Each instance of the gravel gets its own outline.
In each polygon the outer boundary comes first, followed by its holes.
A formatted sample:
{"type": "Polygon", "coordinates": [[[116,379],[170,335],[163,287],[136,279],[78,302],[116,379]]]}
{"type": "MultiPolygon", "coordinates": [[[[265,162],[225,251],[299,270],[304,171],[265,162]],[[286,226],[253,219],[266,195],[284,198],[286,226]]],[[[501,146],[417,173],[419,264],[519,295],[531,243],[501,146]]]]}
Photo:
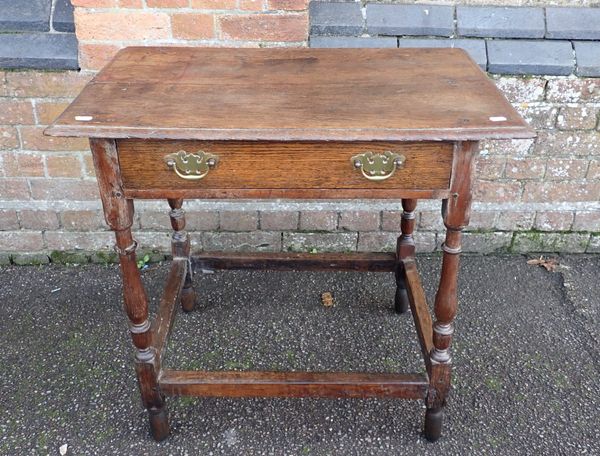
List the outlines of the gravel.
{"type": "MultiPolygon", "coordinates": [[[[462,265],[454,351],[454,387],[448,404],[442,440],[431,445],[421,435],[424,407],[421,401],[333,399],[219,399],[169,398],[172,436],[160,444],[149,438],[146,414],[141,404],[131,362],[132,352],[122,309],[120,275],[116,265],[0,267],[0,455],[61,454],[73,455],[397,455],[432,454],[524,455],[600,454],[596,428],[600,418],[596,381],[600,370],[599,332],[600,298],[595,291],[600,278],[600,256],[563,256],[557,273],[526,264],[525,256],[465,256],[462,265]]],[[[423,370],[411,316],[393,313],[394,279],[390,273],[306,273],[229,271],[194,275],[201,302],[195,313],[178,315],[164,364],[173,368],[245,370],[340,370],[386,372],[423,370]],[[329,309],[319,301],[322,292],[332,292],[336,304],[329,309]]],[[[419,257],[419,269],[431,304],[439,270],[439,256],[419,257]]],[[[154,311],[168,267],[162,263],[143,272],[154,311]]]]}

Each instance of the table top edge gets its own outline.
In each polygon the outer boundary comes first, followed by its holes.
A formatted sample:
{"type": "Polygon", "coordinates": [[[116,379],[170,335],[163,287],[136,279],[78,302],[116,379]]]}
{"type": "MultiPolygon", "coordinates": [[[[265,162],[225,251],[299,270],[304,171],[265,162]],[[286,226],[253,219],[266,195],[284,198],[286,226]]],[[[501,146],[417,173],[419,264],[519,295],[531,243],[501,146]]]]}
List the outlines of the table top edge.
{"type": "Polygon", "coordinates": [[[293,129],[288,128],[266,129],[229,129],[151,128],[145,127],[137,129],[129,127],[125,128],[85,126],[71,126],[63,124],[53,124],[45,129],[44,134],[48,136],[67,137],[80,137],[114,139],[167,140],[242,141],[280,141],[284,142],[295,141],[342,141],[346,142],[355,141],[476,141],[488,139],[532,139],[537,136],[535,130],[526,125],[518,126],[487,128],[455,128],[407,129],[293,129]]]}

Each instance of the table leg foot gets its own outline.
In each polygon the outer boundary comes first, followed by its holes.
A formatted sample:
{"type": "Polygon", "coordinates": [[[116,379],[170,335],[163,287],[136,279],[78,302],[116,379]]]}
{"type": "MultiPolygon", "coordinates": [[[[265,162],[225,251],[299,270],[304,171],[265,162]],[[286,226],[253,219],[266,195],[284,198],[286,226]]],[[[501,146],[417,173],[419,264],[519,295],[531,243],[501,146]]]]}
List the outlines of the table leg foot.
{"type": "Polygon", "coordinates": [[[409,307],[409,303],[408,294],[406,288],[402,286],[398,285],[396,289],[395,298],[395,313],[402,314],[407,312],[409,307]]]}
{"type": "Polygon", "coordinates": [[[431,442],[435,442],[440,438],[442,429],[443,415],[443,410],[440,406],[440,408],[429,408],[426,410],[424,430],[424,435],[427,440],[431,442]]]}
{"type": "Polygon", "coordinates": [[[161,441],[167,438],[169,434],[170,430],[168,419],[168,414],[165,406],[158,409],[154,408],[148,409],[149,416],[150,430],[153,437],[156,441],[161,441]]]}

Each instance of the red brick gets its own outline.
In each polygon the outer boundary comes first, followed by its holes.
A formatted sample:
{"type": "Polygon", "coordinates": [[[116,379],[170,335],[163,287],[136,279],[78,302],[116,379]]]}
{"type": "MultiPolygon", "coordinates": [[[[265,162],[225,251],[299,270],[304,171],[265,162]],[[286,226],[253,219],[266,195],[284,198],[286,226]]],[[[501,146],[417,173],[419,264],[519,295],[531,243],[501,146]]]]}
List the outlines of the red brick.
{"type": "Polygon", "coordinates": [[[525,184],[523,196],[523,201],[530,202],[555,202],[564,201],[568,202],[585,201],[597,201],[600,197],[600,182],[588,183],[576,183],[575,182],[533,182],[525,184]]]}
{"type": "Polygon", "coordinates": [[[6,200],[29,200],[30,196],[29,187],[25,179],[15,178],[0,178],[0,191],[1,199],[6,200]]]}
{"type": "Polygon", "coordinates": [[[476,160],[476,174],[478,178],[485,179],[494,179],[502,177],[504,171],[505,165],[506,160],[502,157],[492,156],[487,155],[483,156],[479,155],[476,160]]]}
{"type": "Polygon", "coordinates": [[[470,215],[470,220],[468,225],[467,230],[490,230],[494,228],[496,219],[496,213],[491,211],[486,211],[478,212],[472,211],[470,215]]]}
{"type": "Polygon", "coordinates": [[[548,132],[540,131],[536,142],[535,153],[540,155],[555,156],[568,156],[577,155],[581,156],[596,155],[600,155],[600,132],[592,131],[560,131],[548,132]]]}
{"type": "Polygon", "coordinates": [[[97,44],[87,43],[79,43],[79,63],[82,68],[92,70],[98,70],[104,67],[116,54],[121,48],[121,46],[109,44],[97,44]]]}
{"type": "Polygon", "coordinates": [[[521,139],[517,140],[490,140],[482,142],[480,148],[483,154],[517,157],[528,156],[530,153],[535,140],[532,139],[521,139]]]}
{"type": "Polygon", "coordinates": [[[489,254],[505,252],[509,249],[512,241],[512,233],[500,232],[468,232],[464,234],[462,241],[462,252],[474,252],[482,254],[489,254]]]}
{"type": "Polygon", "coordinates": [[[598,79],[588,78],[559,78],[548,81],[546,100],[554,102],[596,102],[600,101],[600,85],[598,79]]]}
{"type": "Polygon", "coordinates": [[[186,211],[186,229],[190,231],[213,231],[218,229],[219,223],[219,215],[218,211],[186,211]]]}
{"type": "MultiPolygon", "coordinates": [[[[202,251],[203,247],[203,242],[202,244],[204,232],[195,232],[195,231],[189,233],[190,237],[191,251],[193,255],[196,252],[202,251]]],[[[170,247],[169,250],[171,250],[170,247]]]]}
{"type": "Polygon", "coordinates": [[[263,0],[239,0],[239,10],[254,11],[262,11],[263,9],[263,0]]]}
{"type": "Polygon", "coordinates": [[[299,11],[308,9],[308,0],[268,0],[268,9],[271,10],[299,11]]]}
{"type": "Polygon", "coordinates": [[[287,232],[283,234],[283,250],[298,252],[343,252],[356,250],[358,238],[358,233],[354,232],[318,233],[301,233],[287,232]]]}
{"type": "Polygon", "coordinates": [[[342,229],[352,231],[375,231],[379,230],[379,222],[380,216],[378,211],[344,211],[340,213],[339,224],[339,228],[342,229]]]}
{"type": "Polygon", "coordinates": [[[587,179],[592,179],[596,180],[600,179],[600,160],[591,160],[590,163],[589,168],[587,174],[587,179]]]}
{"type": "Polygon", "coordinates": [[[0,231],[17,230],[19,229],[19,224],[17,214],[15,210],[0,209],[0,231]]]}
{"type": "Polygon", "coordinates": [[[45,136],[43,133],[45,127],[23,126],[25,127],[20,127],[23,149],[30,150],[61,151],[76,151],[89,149],[89,144],[87,138],[69,138],[45,136]]]}
{"type": "Polygon", "coordinates": [[[6,73],[6,86],[7,96],[22,97],[64,97],[71,98],[76,96],[90,79],[94,75],[87,73],[71,71],[52,72],[30,71],[19,71],[6,73]]]}
{"type": "Polygon", "coordinates": [[[417,252],[431,252],[436,250],[437,246],[437,237],[436,233],[424,232],[418,231],[414,233],[414,239],[417,252]]]}
{"type": "Polygon", "coordinates": [[[575,218],[572,229],[575,231],[581,231],[600,232],[600,211],[579,211],[575,213],[575,218]]]}
{"type": "Polygon", "coordinates": [[[507,178],[522,179],[539,179],[543,177],[545,172],[545,160],[535,159],[507,159],[505,170],[505,175],[507,178]]]}
{"type": "Polygon", "coordinates": [[[397,236],[395,233],[387,232],[367,232],[365,233],[359,233],[357,251],[362,252],[392,252],[396,250],[397,236]]]}
{"type": "Polygon", "coordinates": [[[108,8],[113,7],[117,5],[117,0],[71,0],[72,5],[77,7],[98,8],[108,8]]]}
{"type": "Polygon", "coordinates": [[[82,177],[82,167],[81,162],[78,156],[70,155],[59,155],[54,154],[46,156],[46,165],[49,178],[50,177],[65,177],[78,178],[82,177]]]}
{"type": "Polygon", "coordinates": [[[532,228],[535,216],[535,212],[507,211],[501,211],[496,218],[495,227],[497,230],[510,231],[516,230],[518,231],[529,230],[532,228]]]}
{"type": "MultiPolygon", "coordinates": [[[[134,233],[134,237],[138,242],[142,249],[153,250],[166,253],[171,253],[171,232],[147,232],[139,231],[134,233]]],[[[191,236],[191,242],[193,251],[195,251],[197,243],[194,236],[191,236]]]]}
{"type": "Polygon", "coordinates": [[[93,160],[91,153],[87,152],[86,152],[84,153],[83,154],[83,172],[85,177],[95,177],[95,170],[93,160]]]}
{"type": "Polygon", "coordinates": [[[598,115],[600,111],[600,108],[586,105],[581,105],[579,106],[569,106],[561,107],[557,120],[557,127],[562,130],[577,130],[594,129],[598,122],[598,115]]]}
{"type": "Polygon", "coordinates": [[[93,12],[85,10],[75,9],[75,21],[78,40],[82,41],[91,40],[103,40],[107,41],[124,40],[150,40],[165,39],[170,37],[170,25],[169,16],[165,13],[130,10],[124,10],[117,12],[93,12]]]}
{"type": "Polygon", "coordinates": [[[30,182],[32,198],[36,200],[64,200],[87,201],[97,201],[99,198],[97,183],[93,181],[87,181],[70,179],[32,180],[30,182]]]}
{"type": "Polygon", "coordinates": [[[538,130],[552,128],[555,126],[558,113],[558,108],[547,105],[530,106],[526,103],[517,106],[517,109],[531,127],[538,130]]]}
{"type": "Polygon", "coordinates": [[[287,230],[294,230],[298,229],[299,217],[299,212],[295,211],[260,211],[260,229],[268,231],[287,230]]]}
{"type": "Polygon", "coordinates": [[[441,214],[439,210],[433,211],[421,211],[418,224],[418,228],[421,230],[438,231],[442,231],[445,229],[443,221],[441,214]]]}
{"type": "Polygon", "coordinates": [[[256,14],[257,15],[222,16],[219,18],[220,26],[223,38],[236,40],[275,41],[289,42],[302,41],[306,41],[308,28],[307,19],[307,15],[303,14],[288,15],[256,14]]]}
{"type": "Polygon", "coordinates": [[[594,234],[590,235],[590,240],[588,246],[586,250],[587,253],[600,253],[600,235],[594,234]]]}
{"type": "Polygon", "coordinates": [[[17,131],[15,127],[9,126],[0,126],[0,150],[5,149],[14,149],[19,147],[19,141],[17,131]]]}
{"type": "Polygon", "coordinates": [[[213,15],[207,14],[174,14],[172,17],[173,38],[190,39],[206,39],[214,37],[214,19],[213,15]]]}
{"type": "Polygon", "coordinates": [[[167,208],[165,211],[144,211],[140,213],[140,225],[141,229],[146,230],[158,230],[167,231],[172,230],[169,216],[167,208]]]}
{"type": "Polygon", "coordinates": [[[401,221],[401,217],[402,211],[383,211],[381,217],[382,218],[381,223],[381,229],[384,231],[388,231],[396,233],[400,232],[401,221]]]}
{"type": "Polygon", "coordinates": [[[534,228],[541,231],[569,231],[572,226],[574,216],[573,212],[559,211],[548,211],[544,212],[537,212],[535,221],[534,228]]]}
{"type": "Polygon", "coordinates": [[[547,162],[545,180],[579,179],[584,178],[588,168],[588,160],[582,159],[549,159],[547,162]]]}
{"type": "Polygon", "coordinates": [[[494,81],[499,89],[504,93],[508,100],[514,103],[529,102],[542,101],[544,98],[546,84],[546,80],[542,78],[505,77],[501,77],[494,81]]]}
{"type": "Polygon", "coordinates": [[[299,229],[303,231],[331,231],[337,228],[338,213],[334,211],[302,211],[300,214],[300,218],[299,229]]]}
{"type": "Polygon", "coordinates": [[[44,249],[44,244],[43,237],[41,232],[13,231],[0,232],[0,251],[23,252],[38,251],[44,249]]]}
{"type": "Polygon", "coordinates": [[[62,227],[66,230],[79,231],[91,231],[106,227],[103,216],[100,211],[83,211],[62,211],[60,215],[62,227]]]}
{"type": "Polygon", "coordinates": [[[188,7],[189,0],[146,0],[146,5],[150,8],[175,8],[188,7]]]}
{"type": "Polygon", "coordinates": [[[118,5],[123,8],[143,8],[144,6],[142,0],[118,0],[118,5]]]}
{"type": "Polygon", "coordinates": [[[77,232],[47,231],[44,234],[48,250],[69,251],[75,250],[94,251],[108,249],[114,245],[114,235],[110,231],[90,232],[85,232],[81,233],[77,232]]]}
{"type": "MultiPolygon", "coordinates": [[[[397,234],[390,232],[369,232],[363,233],[359,233],[357,250],[366,252],[383,251],[393,252],[396,248],[397,238],[397,234]]],[[[417,252],[433,252],[436,248],[436,234],[428,232],[415,232],[414,236],[417,252]]]]}
{"type": "Polygon", "coordinates": [[[191,0],[191,7],[199,9],[220,10],[231,10],[236,8],[237,4],[237,0],[191,0]]]}
{"type": "Polygon", "coordinates": [[[9,177],[41,177],[45,176],[43,159],[43,155],[26,153],[18,151],[3,154],[2,158],[4,174],[9,177]]]}
{"type": "Polygon", "coordinates": [[[0,124],[34,124],[33,109],[30,101],[4,99],[0,99],[0,124]]]}
{"type": "Polygon", "coordinates": [[[481,181],[475,181],[474,198],[476,201],[487,202],[501,202],[501,203],[514,201],[518,201],[520,198],[522,190],[520,182],[503,182],[481,181]]]}
{"type": "Polygon", "coordinates": [[[54,211],[34,210],[19,210],[19,217],[22,229],[41,230],[48,230],[57,229],[59,226],[58,214],[54,211]]]}
{"type": "Polygon", "coordinates": [[[9,176],[11,177],[18,173],[18,168],[16,160],[16,151],[0,151],[0,178],[3,177],[9,176]]]}
{"type": "Polygon", "coordinates": [[[220,211],[220,229],[224,231],[252,231],[257,229],[258,223],[258,213],[255,211],[220,211]]]}
{"type": "Polygon", "coordinates": [[[280,232],[273,232],[257,231],[255,232],[209,232],[203,233],[202,242],[205,250],[210,251],[281,251],[282,247],[282,237],[280,232]]]}
{"type": "Polygon", "coordinates": [[[70,103],[66,101],[36,101],[35,107],[39,124],[43,125],[47,125],[53,122],[66,108],[70,103]]]}
{"type": "Polygon", "coordinates": [[[38,154],[29,154],[21,152],[16,152],[16,160],[18,167],[19,172],[18,176],[29,177],[44,177],[44,171],[43,156],[38,154]]]}

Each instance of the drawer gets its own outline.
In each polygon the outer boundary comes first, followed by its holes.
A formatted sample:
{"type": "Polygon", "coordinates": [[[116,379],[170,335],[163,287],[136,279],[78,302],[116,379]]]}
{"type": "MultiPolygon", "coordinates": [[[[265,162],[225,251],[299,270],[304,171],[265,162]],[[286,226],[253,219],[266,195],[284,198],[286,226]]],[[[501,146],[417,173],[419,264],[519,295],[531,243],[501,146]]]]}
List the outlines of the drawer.
{"type": "Polygon", "coordinates": [[[313,142],[292,143],[278,142],[232,142],[128,140],[118,140],[118,151],[123,184],[126,194],[142,197],[156,197],[173,195],[175,190],[178,195],[213,197],[245,196],[250,197],[307,197],[330,198],[345,197],[399,197],[399,189],[426,192],[449,190],[453,153],[453,143],[424,142],[313,142]]]}

